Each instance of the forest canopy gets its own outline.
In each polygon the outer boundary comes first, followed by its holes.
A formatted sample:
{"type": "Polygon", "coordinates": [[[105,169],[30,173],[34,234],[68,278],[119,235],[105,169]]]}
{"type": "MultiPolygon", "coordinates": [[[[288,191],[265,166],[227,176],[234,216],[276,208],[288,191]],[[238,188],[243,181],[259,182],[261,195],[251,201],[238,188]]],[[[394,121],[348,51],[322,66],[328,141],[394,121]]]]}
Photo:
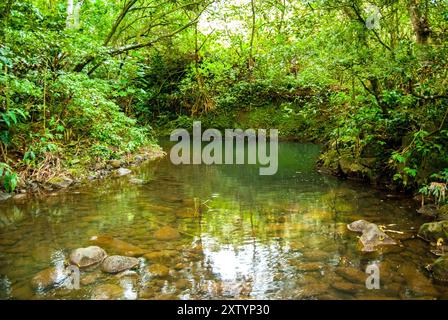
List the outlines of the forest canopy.
{"type": "Polygon", "coordinates": [[[319,162],[320,166],[335,174],[364,179],[391,187],[431,193],[431,182],[448,183],[448,91],[448,0],[310,0],[306,1],[268,0],[195,1],[191,0],[5,0],[0,3],[0,175],[3,188],[10,193],[18,187],[25,188],[32,182],[44,182],[60,173],[77,177],[101,163],[120,158],[154,144],[156,137],[166,135],[175,128],[191,129],[193,121],[200,120],[203,126],[211,128],[278,128],[282,138],[322,143],[324,147],[319,162]]]}

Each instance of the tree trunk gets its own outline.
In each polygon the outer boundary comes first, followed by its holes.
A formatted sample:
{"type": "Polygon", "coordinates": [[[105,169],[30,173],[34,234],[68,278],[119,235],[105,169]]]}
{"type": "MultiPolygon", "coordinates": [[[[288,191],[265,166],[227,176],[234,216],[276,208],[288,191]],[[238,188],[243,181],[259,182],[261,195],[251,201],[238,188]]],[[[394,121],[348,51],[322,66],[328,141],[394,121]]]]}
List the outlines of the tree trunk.
{"type": "Polygon", "coordinates": [[[75,5],[74,12],[74,23],[73,27],[77,29],[80,27],[80,11],[84,1],[82,0],[75,5]]]}
{"type": "Polygon", "coordinates": [[[69,29],[73,28],[74,20],[74,0],[67,0],[67,9],[66,28],[69,29]]]}
{"type": "Polygon", "coordinates": [[[256,18],[255,5],[254,1],[256,0],[251,0],[252,21],[252,26],[250,40],[249,56],[248,63],[249,79],[252,79],[252,75],[253,69],[255,65],[255,60],[253,54],[253,50],[254,42],[256,27],[256,18]]]}
{"type": "Polygon", "coordinates": [[[416,40],[418,44],[423,44],[423,45],[427,44],[430,37],[431,31],[428,19],[428,8],[426,3],[424,11],[420,0],[409,0],[409,7],[410,17],[413,29],[416,36],[416,40]]]}
{"type": "Polygon", "coordinates": [[[115,21],[112,27],[103,44],[105,46],[107,46],[116,32],[118,27],[124,19],[128,13],[131,8],[137,3],[137,0],[129,0],[131,1],[125,3],[119,15],[115,21]]]}

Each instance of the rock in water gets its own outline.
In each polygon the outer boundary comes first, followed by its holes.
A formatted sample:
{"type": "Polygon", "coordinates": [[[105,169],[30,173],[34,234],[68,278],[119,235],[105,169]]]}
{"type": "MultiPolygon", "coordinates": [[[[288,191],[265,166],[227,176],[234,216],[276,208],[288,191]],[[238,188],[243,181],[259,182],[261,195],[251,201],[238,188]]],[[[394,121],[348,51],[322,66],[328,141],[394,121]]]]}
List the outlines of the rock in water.
{"type": "Polygon", "coordinates": [[[147,272],[151,273],[152,276],[161,278],[166,277],[169,275],[169,268],[163,265],[159,264],[153,264],[147,268],[147,272]]]}
{"type": "Polygon", "coordinates": [[[116,175],[119,176],[124,176],[129,174],[133,172],[132,171],[126,168],[120,168],[116,170],[116,175]]]}
{"type": "Polygon", "coordinates": [[[427,223],[426,223],[421,226],[417,235],[427,241],[432,241],[437,242],[441,237],[444,241],[448,241],[448,219],[443,221],[427,223]]]}
{"type": "Polygon", "coordinates": [[[91,300],[115,300],[123,298],[124,293],[124,289],[120,286],[112,284],[104,284],[95,288],[92,293],[91,300]]]}
{"type": "Polygon", "coordinates": [[[139,265],[139,261],[137,258],[121,256],[110,256],[106,258],[105,258],[101,266],[102,271],[106,272],[107,273],[118,273],[126,270],[135,268],[139,265]]]}
{"type": "Polygon", "coordinates": [[[408,285],[408,289],[412,291],[415,295],[422,296],[426,296],[437,297],[439,294],[430,279],[422,273],[414,266],[409,264],[403,265],[397,270],[401,273],[400,274],[406,281],[408,285]]]}
{"type": "Polygon", "coordinates": [[[389,236],[386,233],[379,229],[377,225],[363,220],[359,220],[354,222],[346,226],[349,230],[357,232],[362,232],[362,236],[360,237],[360,241],[363,246],[362,251],[367,252],[372,252],[377,250],[379,246],[384,245],[395,245],[398,243],[389,236]]]}
{"type": "Polygon", "coordinates": [[[445,255],[437,259],[429,268],[432,273],[433,277],[437,280],[446,283],[448,283],[448,254],[445,254],[445,255]]]}
{"type": "Polygon", "coordinates": [[[12,195],[8,193],[5,193],[0,191],[0,201],[4,201],[12,197],[12,195]]]}
{"type": "Polygon", "coordinates": [[[439,221],[448,220],[448,205],[444,205],[439,208],[437,216],[437,221],[439,221]]]}
{"type": "Polygon", "coordinates": [[[418,209],[417,212],[427,217],[433,218],[437,217],[437,215],[438,211],[436,206],[434,205],[425,205],[418,209]]]}
{"type": "Polygon", "coordinates": [[[363,232],[367,227],[367,226],[371,224],[371,223],[364,220],[357,220],[347,225],[347,227],[350,231],[359,232],[363,232]]]}
{"type": "Polygon", "coordinates": [[[98,264],[104,260],[107,255],[105,251],[101,248],[97,246],[90,246],[85,248],[79,248],[72,251],[70,255],[70,263],[76,265],[80,268],[84,268],[92,266],[98,264]]]}
{"type": "Polygon", "coordinates": [[[339,267],[335,269],[335,273],[347,280],[358,284],[364,284],[367,277],[366,273],[363,272],[356,268],[352,267],[339,267]]]}
{"type": "Polygon", "coordinates": [[[154,238],[158,239],[156,240],[166,241],[175,240],[179,238],[180,238],[180,233],[175,229],[171,227],[167,226],[165,226],[158,230],[154,233],[154,238]]]}
{"type": "Polygon", "coordinates": [[[93,236],[90,240],[93,244],[98,245],[104,248],[112,253],[122,255],[136,257],[142,256],[146,251],[136,246],[121,240],[105,235],[98,236],[93,236]]]}
{"type": "Polygon", "coordinates": [[[140,185],[146,184],[145,183],[145,181],[141,179],[136,178],[133,178],[129,179],[129,181],[131,184],[140,185]]]}
{"type": "Polygon", "coordinates": [[[50,185],[55,188],[62,189],[64,189],[68,187],[72,184],[73,184],[73,180],[69,178],[65,177],[55,177],[50,179],[46,182],[50,185]]]}
{"type": "Polygon", "coordinates": [[[31,286],[36,290],[43,290],[48,289],[61,283],[70,275],[70,272],[64,268],[51,267],[44,270],[36,274],[31,281],[31,286]]]}
{"type": "Polygon", "coordinates": [[[363,252],[369,252],[376,251],[378,246],[385,245],[397,245],[396,241],[379,229],[377,225],[371,223],[364,231],[361,237],[360,236],[360,241],[363,245],[363,252]]]}
{"type": "Polygon", "coordinates": [[[117,169],[121,167],[121,161],[119,160],[112,160],[111,159],[110,164],[112,167],[112,168],[117,169]]]}

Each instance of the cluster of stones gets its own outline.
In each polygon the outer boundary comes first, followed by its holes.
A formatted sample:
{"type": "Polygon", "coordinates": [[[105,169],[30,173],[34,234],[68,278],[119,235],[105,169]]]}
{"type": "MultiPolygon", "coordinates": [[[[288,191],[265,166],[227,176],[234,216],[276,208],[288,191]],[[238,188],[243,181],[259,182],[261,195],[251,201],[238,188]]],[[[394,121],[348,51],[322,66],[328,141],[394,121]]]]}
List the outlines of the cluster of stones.
{"type": "MultiPolygon", "coordinates": [[[[79,283],[83,285],[89,285],[96,282],[98,275],[94,273],[88,274],[89,272],[100,269],[103,274],[116,274],[118,279],[124,276],[134,276],[139,277],[138,272],[132,271],[132,269],[138,269],[142,260],[137,257],[142,257],[149,260],[155,260],[154,256],[157,252],[148,252],[138,247],[126,242],[106,235],[92,237],[90,241],[93,245],[87,247],[74,249],[70,254],[65,264],[48,268],[38,273],[32,278],[31,283],[32,288],[38,291],[42,291],[57,287],[66,288],[68,284],[73,285],[73,266],[83,273],[83,277],[79,283]],[[114,255],[107,255],[105,249],[118,254],[114,255]]],[[[118,285],[107,283],[96,287],[92,293],[92,299],[122,299],[123,289],[118,285]]],[[[168,241],[180,239],[180,233],[175,229],[169,226],[165,226],[154,232],[153,236],[156,240],[163,241],[168,241]]],[[[148,274],[155,278],[164,278],[170,275],[170,270],[165,266],[156,263],[144,268],[144,275],[148,274]]]]}

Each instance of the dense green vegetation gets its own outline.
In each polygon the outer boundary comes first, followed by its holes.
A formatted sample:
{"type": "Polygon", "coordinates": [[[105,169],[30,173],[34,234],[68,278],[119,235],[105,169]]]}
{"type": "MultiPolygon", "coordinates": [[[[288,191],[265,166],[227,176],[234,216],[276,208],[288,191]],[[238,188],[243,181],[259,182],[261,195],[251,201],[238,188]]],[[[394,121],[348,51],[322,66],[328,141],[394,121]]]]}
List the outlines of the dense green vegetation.
{"type": "Polygon", "coordinates": [[[448,59],[448,4],[446,0],[316,0],[312,1],[266,0],[201,1],[187,0],[64,0],[4,0],[0,5],[0,137],[1,159],[0,174],[4,188],[10,192],[24,179],[46,180],[52,172],[67,170],[117,158],[152,144],[155,135],[167,135],[174,127],[190,128],[194,119],[202,120],[203,127],[226,128],[278,128],[282,137],[322,142],[325,146],[319,164],[334,173],[434,195],[439,199],[448,181],[448,59]]]}

